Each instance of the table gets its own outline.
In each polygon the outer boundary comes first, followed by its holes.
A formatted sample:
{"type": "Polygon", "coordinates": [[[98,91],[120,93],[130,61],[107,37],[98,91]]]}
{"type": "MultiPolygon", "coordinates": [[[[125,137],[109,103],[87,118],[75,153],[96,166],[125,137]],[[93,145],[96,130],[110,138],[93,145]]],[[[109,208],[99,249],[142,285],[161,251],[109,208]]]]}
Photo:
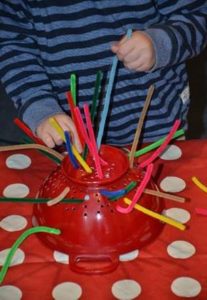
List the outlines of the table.
{"type": "MultiPolygon", "coordinates": [[[[29,236],[19,247],[3,282],[0,286],[0,300],[6,299],[13,300],[38,300],[93,299],[105,300],[120,299],[160,300],[197,299],[207,299],[207,217],[196,213],[196,208],[207,208],[207,194],[196,186],[192,181],[192,176],[197,176],[200,181],[207,184],[207,176],[205,170],[207,163],[207,140],[174,141],[156,162],[159,173],[156,177],[157,184],[164,190],[172,191],[176,194],[186,197],[189,201],[182,203],[166,200],[165,214],[178,220],[187,225],[186,231],[181,231],[169,225],[165,225],[164,229],[156,240],[151,244],[142,249],[120,256],[121,261],[118,267],[114,272],[103,275],[85,275],[72,272],[69,266],[69,256],[50,249],[43,245],[36,234],[29,236]]],[[[56,168],[56,164],[35,150],[20,150],[22,151],[4,152],[0,153],[0,188],[1,196],[12,197],[35,197],[39,187],[45,177],[56,168]]],[[[32,227],[33,220],[32,216],[33,206],[29,203],[9,203],[1,202],[0,217],[0,265],[2,265],[8,250],[19,236],[27,229],[32,227]]]]}

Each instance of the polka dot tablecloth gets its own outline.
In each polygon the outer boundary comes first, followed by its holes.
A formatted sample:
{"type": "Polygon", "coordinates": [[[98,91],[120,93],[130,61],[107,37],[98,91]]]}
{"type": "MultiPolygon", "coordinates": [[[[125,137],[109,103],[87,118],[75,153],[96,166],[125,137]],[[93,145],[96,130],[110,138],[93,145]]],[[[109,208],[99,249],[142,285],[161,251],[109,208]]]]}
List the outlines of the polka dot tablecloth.
{"type": "MultiPolygon", "coordinates": [[[[189,200],[185,203],[180,203],[170,200],[165,200],[165,207],[163,214],[187,225],[187,229],[183,232],[169,225],[164,225],[164,229],[155,241],[143,249],[135,249],[131,252],[120,255],[118,268],[113,272],[102,275],[86,275],[75,273],[70,270],[70,256],[57,251],[53,251],[42,244],[37,235],[31,235],[24,241],[16,251],[4,280],[0,287],[0,300],[37,300],[41,299],[48,300],[60,300],[95,299],[104,300],[119,299],[126,300],[131,299],[152,300],[207,299],[207,217],[196,214],[196,208],[207,208],[207,194],[198,188],[192,181],[192,176],[198,177],[200,181],[207,185],[207,141],[179,141],[168,147],[156,162],[156,168],[155,181],[162,191],[186,197],[189,200]]],[[[18,198],[35,197],[43,180],[57,165],[35,150],[20,151],[0,153],[0,189],[2,197],[14,197],[18,198]]],[[[21,203],[1,202],[0,217],[0,266],[2,266],[9,250],[18,237],[27,229],[31,228],[34,224],[33,216],[33,205],[28,203],[21,203]]]]}

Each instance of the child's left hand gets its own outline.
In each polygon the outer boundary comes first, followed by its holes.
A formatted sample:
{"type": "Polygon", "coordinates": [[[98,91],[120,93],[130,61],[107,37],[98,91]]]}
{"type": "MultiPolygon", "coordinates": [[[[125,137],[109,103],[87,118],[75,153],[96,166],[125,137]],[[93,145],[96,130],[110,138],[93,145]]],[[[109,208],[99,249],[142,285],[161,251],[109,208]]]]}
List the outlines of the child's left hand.
{"type": "Polygon", "coordinates": [[[118,42],[114,44],[113,45],[111,49],[117,56],[119,60],[123,62],[124,66],[129,69],[135,71],[143,72],[148,71],[154,66],[155,62],[155,52],[151,38],[148,35],[141,31],[135,31],[130,38],[126,37],[126,36],[118,42]]]}

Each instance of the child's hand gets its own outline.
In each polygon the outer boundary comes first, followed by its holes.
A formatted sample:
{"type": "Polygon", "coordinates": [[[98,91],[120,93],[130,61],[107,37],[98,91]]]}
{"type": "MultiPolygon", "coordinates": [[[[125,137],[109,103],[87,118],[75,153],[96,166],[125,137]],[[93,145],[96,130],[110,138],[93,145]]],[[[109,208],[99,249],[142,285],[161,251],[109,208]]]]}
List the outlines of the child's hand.
{"type": "MultiPolygon", "coordinates": [[[[52,148],[56,145],[61,145],[63,142],[61,138],[55,129],[51,126],[49,122],[49,117],[48,119],[44,120],[37,128],[36,132],[37,136],[43,140],[43,141],[48,147],[52,148]]],[[[78,135],[77,131],[73,122],[71,118],[62,112],[61,114],[57,114],[53,116],[59,124],[63,130],[64,131],[68,131],[71,133],[74,146],[75,146],[79,153],[82,152],[82,148],[78,135]]]]}
{"type": "Polygon", "coordinates": [[[155,53],[152,41],[151,40],[144,32],[140,31],[136,31],[132,34],[131,38],[127,38],[126,36],[117,43],[114,44],[111,49],[118,57],[119,60],[123,62],[124,66],[129,69],[135,71],[148,71],[152,68],[155,63],[155,53]]]}

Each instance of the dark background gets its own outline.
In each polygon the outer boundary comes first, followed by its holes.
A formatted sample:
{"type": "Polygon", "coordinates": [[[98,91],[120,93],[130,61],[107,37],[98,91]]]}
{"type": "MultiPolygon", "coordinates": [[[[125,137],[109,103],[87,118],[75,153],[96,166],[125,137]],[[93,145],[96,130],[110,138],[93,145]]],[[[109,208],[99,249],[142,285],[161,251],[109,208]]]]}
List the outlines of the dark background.
{"type": "Polygon", "coordinates": [[[188,116],[189,128],[187,132],[187,138],[192,139],[207,138],[207,48],[199,56],[193,59],[188,62],[188,72],[190,84],[191,98],[191,103],[190,110],[188,116]]]}
{"type": "MultiPolygon", "coordinates": [[[[207,138],[207,49],[194,59],[188,61],[188,71],[190,84],[191,98],[191,105],[190,110],[188,116],[189,128],[186,135],[187,139],[194,139],[207,138]]],[[[16,115],[16,111],[10,99],[8,99],[2,86],[0,84],[0,145],[13,144],[17,143],[21,143],[23,136],[22,132],[17,126],[13,124],[13,120],[16,115]]]]}

